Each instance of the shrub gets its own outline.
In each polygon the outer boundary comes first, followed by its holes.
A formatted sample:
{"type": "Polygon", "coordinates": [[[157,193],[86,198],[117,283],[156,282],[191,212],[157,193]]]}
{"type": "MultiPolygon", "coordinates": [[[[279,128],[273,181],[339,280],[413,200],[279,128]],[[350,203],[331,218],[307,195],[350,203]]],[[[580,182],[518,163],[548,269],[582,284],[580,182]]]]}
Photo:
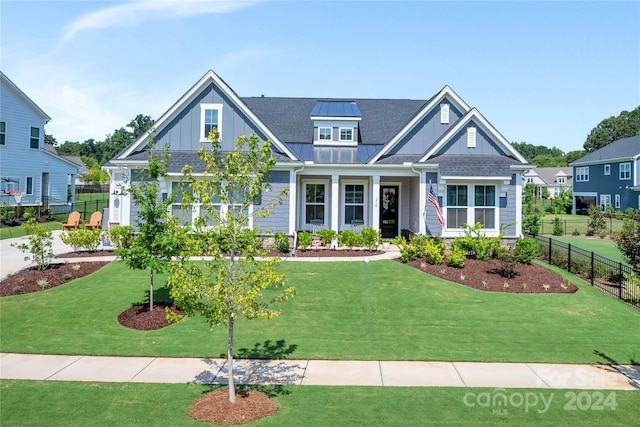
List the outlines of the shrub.
{"type": "Polygon", "coordinates": [[[37,281],[38,286],[40,286],[40,288],[44,290],[45,289],[50,286],[50,283],[45,279],[41,279],[37,281]]]}
{"type": "Polygon", "coordinates": [[[283,232],[276,232],[274,236],[274,243],[277,251],[281,253],[288,253],[290,248],[289,241],[289,237],[283,232]]]}
{"type": "Polygon", "coordinates": [[[338,242],[342,245],[351,248],[358,246],[362,246],[362,235],[353,231],[354,230],[347,229],[342,231],[338,237],[338,242]]]}
{"type": "Polygon", "coordinates": [[[564,234],[564,230],[561,222],[560,217],[556,216],[554,219],[554,225],[552,230],[552,234],[555,236],[561,236],[564,234]]]}
{"type": "Polygon", "coordinates": [[[73,276],[71,274],[67,273],[62,276],[63,281],[64,280],[68,280],[72,279],[73,276]]]}
{"type": "Polygon", "coordinates": [[[97,229],[78,229],[74,230],[65,230],[60,236],[61,241],[66,244],[71,246],[76,251],[84,250],[91,251],[96,250],[100,243],[100,238],[101,230],[97,229]]]}
{"type": "Polygon", "coordinates": [[[30,260],[37,264],[39,270],[45,270],[49,265],[51,259],[54,256],[52,248],[52,231],[46,229],[33,217],[29,217],[22,227],[26,230],[28,237],[28,243],[14,244],[10,245],[16,247],[24,253],[31,253],[25,257],[25,261],[30,260]]]}
{"type": "Polygon", "coordinates": [[[381,231],[375,229],[371,227],[364,227],[362,230],[362,243],[364,247],[369,248],[373,250],[377,250],[378,246],[380,245],[381,239],[381,231]]]}
{"type": "Polygon", "coordinates": [[[588,232],[591,235],[599,234],[602,231],[606,230],[606,224],[600,206],[596,205],[590,205],[588,209],[589,220],[588,225],[588,232]]]}
{"type": "Polygon", "coordinates": [[[572,233],[573,236],[579,236],[580,234],[579,230],[575,229],[574,230],[572,233]]]}
{"type": "Polygon", "coordinates": [[[317,232],[317,235],[321,242],[323,246],[328,247],[330,247],[334,239],[338,238],[338,234],[335,230],[329,229],[322,229],[317,232]]]}
{"type": "Polygon", "coordinates": [[[311,245],[313,237],[311,233],[307,231],[302,231],[298,233],[298,246],[303,249],[307,249],[311,245]]]}
{"type": "Polygon", "coordinates": [[[536,239],[530,238],[522,238],[516,240],[515,244],[514,255],[516,261],[525,264],[529,264],[538,256],[539,252],[539,244],[536,239]]]}
{"type": "Polygon", "coordinates": [[[462,248],[458,246],[452,246],[451,250],[447,256],[447,262],[449,266],[457,268],[464,268],[464,263],[466,259],[466,251],[462,248]]]}
{"type": "Polygon", "coordinates": [[[109,231],[111,241],[117,249],[125,248],[129,248],[133,242],[135,237],[133,233],[133,226],[113,226],[109,231]]]}
{"type": "Polygon", "coordinates": [[[16,222],[16,215],[15,208],[3,202],[0,206],[0,222],[8,226],[14,225],[16,222]]]}
{"type": "Polygon", "coordinates": [[[508,278],[512,278],[517,274],[516,270],[516,266],[517,262],[513,250],[506,246],[502,246],[498,251],[498,258],[500,262],[497,268],[497,272],[502,276],[508,278]]]}

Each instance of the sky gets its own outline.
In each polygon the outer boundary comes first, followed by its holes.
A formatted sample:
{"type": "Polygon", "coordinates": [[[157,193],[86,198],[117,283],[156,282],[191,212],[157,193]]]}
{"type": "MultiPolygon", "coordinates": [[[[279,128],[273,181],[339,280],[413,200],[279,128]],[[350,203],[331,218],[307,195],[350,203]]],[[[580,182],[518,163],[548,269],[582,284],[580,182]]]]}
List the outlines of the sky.
{"type": "Polygon", "coordinates": [[[210,0],[62,1],[0,0],[0,69],[52,118],[44,130],[59,142],[69,141],[102,140],[141,113],[157,119],[209,70],[213,70],[240,96],[430,99],[447,84],[469,105],[476,108],[509,141],[559,148],[565,152],[581,149],[589,132],[604,119],[640,106],[640,1],[444,1],[214,1],[210,0]]]}

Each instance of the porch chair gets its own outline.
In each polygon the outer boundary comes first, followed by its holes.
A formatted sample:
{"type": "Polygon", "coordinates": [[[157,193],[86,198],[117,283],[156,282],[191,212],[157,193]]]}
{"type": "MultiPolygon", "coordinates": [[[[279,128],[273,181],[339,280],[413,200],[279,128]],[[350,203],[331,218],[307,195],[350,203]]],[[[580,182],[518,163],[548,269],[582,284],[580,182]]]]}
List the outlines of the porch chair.
{"type": "Polygon", "coordinates": [[[89,222],[84,224],[84,228],[87,229],[97,229],[101,228],[102,214],[102,212],[98,211],[94,211],[96,212],[93,212],[90,218],[89,222]]]}
{"type": "Polygon", "coordinates": [[[69,229],[77,229],[79,228],[80,220],[80,214],[78,211],[74,211],[70,213],[66,223],[61,223],[62,227],[62,230],[69,229]]]}

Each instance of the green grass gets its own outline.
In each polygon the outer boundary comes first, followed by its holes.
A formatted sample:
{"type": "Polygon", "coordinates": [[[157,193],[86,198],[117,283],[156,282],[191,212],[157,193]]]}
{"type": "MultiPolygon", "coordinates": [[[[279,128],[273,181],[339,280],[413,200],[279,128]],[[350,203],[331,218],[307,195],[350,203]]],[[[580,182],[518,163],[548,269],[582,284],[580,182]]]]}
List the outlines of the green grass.
{"type": "MultiPolygon", "coordinates": [[[[583,215],[559,215],[565,234],[571,235],[576,229],[583,237],[587,232],[588,228],[589,216],[583,215]]],[[[556,215],[551,214],[547,214],[542,217],[540,234],[552,234],[556,215]]],[[[612,231],[621,230],[622,228],[623,221],[618,219],[605,217],[606,231],[608,235],[612,231]]]]}
{"type": "MultiPolygon", "coordinates": [[[[21,237],[26,236],[26,232],[22,226],[14,226],[12,227],[6,227],[0,228],[0,240],[4,239],[21,237]]],[[[53,222],[46,222],[41,224],[46,230],[50,230],[52,231],[61,229],[61,226],[60,222],[51,221],[53,222]]]]}
{"type": "MultiPolygon", "coordinates": [[[[530,389],[506,389],[419,387],[354,387],[272,386],[258,388],[273,398],[279,406],[279,413],[251,424],[253,426],[281,426],[428,425],[518,425],[522,426],[557,425],[589,425],[594,426],[635,425],[640,414],[640,391],[601,391],[530,389]],[[481,396],[495,396],[502,392],[512,402],[502,407],[489,403],[485,406],[481,396]],[[591,409],[585,402],[595,403],[600,392],[617,406],[607,405],[603,410],[591,409]],[[570,394],[582,395],[581,406],[588,409],[569,409],[570,394]],[[519,402],[528,398],[531,406],[519,402]]],[[[2,396],[2,425],[92,426],[136,425],[155,426],[200,426],[211,425],[193,420],[188,416],[189,407],[203,393],[217,388],[216,386],[177,384],[89,383],[70,382],[1,380],[0,385],[2,396]]]]}
{"type": "Polygon", "coordinates": [[[566,236],[558,237],[553,236],[553,239],[582,249],[586,251],[593,252],[599,255],[610,259],[616,262],[626,263],[615,242],[608,240],[601,239],[598,237],[591,237],[587,238],[583,237],[570,237],[566,236]]]}
{"type": "MultiPolygon", "coordinates": [[[[637,363],[640,359],[640,312],[578,281],[573,281],[581,288],[576,294],[508,294],[483,292],[441,280],[402,264],[391,261],[326,263],[284,262],[280,267],[298,291],[297,297],[284,303],[282,316],[272,320],[237,321],[235,351],[239,357],[380,360],[419,360],[602,363],[637,363]]],[[[135,331],[122,327],[117,321],[118,314],[134,303],[147,301],[148,273],[128,269],[117,261],[91,275],[45,292],[0,298],[0,351],[59,354],[219,357],[226,352],[226,332],[223,326],[210,332],[201,318],[191,318],[158,331],[135,331]]],[[[158,287],[156,300],[166,295],[166,289],[158,287]]]]}

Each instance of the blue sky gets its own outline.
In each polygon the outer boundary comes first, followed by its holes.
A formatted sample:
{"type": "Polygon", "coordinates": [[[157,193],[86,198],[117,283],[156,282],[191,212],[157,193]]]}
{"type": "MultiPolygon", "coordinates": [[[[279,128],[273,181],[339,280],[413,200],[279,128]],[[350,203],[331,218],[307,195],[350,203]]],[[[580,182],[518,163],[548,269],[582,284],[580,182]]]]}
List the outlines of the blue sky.
{"type": "Polygon", "coordinates": [[[471,106],[476,108],[510,141],[557,147],[566,152],[581,149],[586,137],[601,120],[640,105],[640,1],[536,2],[510,1],[447,2],[425,1],[172,1],[1,1],[0,6],[0,69],[53,118],[45,130],[59,141],[100,140],[142,112],[156,119],[211,68],[241,96],[265,96],[428,99],[447,84],[471,106]]]}

